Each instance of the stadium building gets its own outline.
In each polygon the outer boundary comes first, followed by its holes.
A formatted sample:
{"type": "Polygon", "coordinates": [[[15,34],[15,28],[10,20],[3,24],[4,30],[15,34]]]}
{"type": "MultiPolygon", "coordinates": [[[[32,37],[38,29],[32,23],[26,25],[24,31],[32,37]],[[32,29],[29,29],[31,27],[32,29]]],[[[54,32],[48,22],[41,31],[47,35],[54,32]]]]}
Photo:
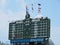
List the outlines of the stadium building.
{"type": "Polygon", "coordinates": [[[32,19],[31,17],[30,19],[30,13],[29,15],[28,11],[26,11],[26,15],[24,20],[19,20],[14,22],[10,22],[9,25],[9,38],[11,45],[34,45],[45,44],[49,41],[50,35],[50,19],[47,17],[44,18],[44,17],[32,19]]]}

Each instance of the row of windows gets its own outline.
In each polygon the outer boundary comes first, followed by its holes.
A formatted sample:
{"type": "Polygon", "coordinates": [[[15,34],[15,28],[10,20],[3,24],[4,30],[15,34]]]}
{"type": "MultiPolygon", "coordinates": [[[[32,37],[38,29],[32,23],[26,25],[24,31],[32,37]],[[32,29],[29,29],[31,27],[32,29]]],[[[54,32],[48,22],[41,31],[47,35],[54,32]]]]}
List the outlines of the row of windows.
{"type": "Polygon", "coordinates": [[[45,34],[47,34],[49,33],[45,31],[43,32],[39,32],[35,33],[33,32],[30,34],[29,32],[23,33],[24,32],[17,33],[10,33],[10,35],[14,35],[17,34],[16,35],[20,34],[21,36],[21,34],[26,35],[33,35],[38,34],[38,35],[47,33],[45,34]]]}
{"type": "Polygon", "coordinates": [[[9,31],[9,33],[17,33],[26,32],[24,33],[29,32],[30,33],[35,31],[40,32],[47,32],[47,29],[33,29],[31,30],[24,30],[26,31],[21,30],[9,31]]]}
{"type": "MultiPolygon", "coordinates": [[[[51,28],[46,28],[48,27],[44,28],[43,27],[41,28],[37,28],[39,27],[35,28],[37,27],[33,28],[30,29],[30,27],[28,30],[33,30],[31,31],[36,30],[46,30],[51,28]]],[[[26,29],[21,29],[18,28],[14,29],[10,29],[10,31],[14,30],[12,31],[18,31],[27,30],[27,27],[26,29]]]]}
{"type": "MultiPolygon", "coordinates": [[[[51,29],[46,27],[46,28],[41,27],[43,28],[37,28],[39,27],[35,28],[37,27],[29,29],[27,29],[31,31],[32,29],[32,31],[37,30],[37,31],[42,30],[44,30],[51,29]]],[[[21,29],[17,28],[15,29],[11,29],[9,32],[13,31],[11,30],[15,31],[19,31],[28,30],[26,29],[21,29]]]]}
{"type": "MultiPolygon", "coordinates": [[[[30,28],[35,28],[33,27],[38,28],[45,28],[49,25],[40,25],[42,26],[35,25],[37,26],[33,26],[30,28]]],[[[10,29],[22,30],[23,27],[22,26],[18,26],[14,27],[14,26],[11,28],[10,29]]]]}
{"type": "MultiPolygon", "coordinates": [[[[41,24],[47,25],[47,22],[42,23],[38,22],[40,23],[30,23],[33,25],[38,24],[39,25],[43,25],[41,24]]],[[[23,24],[13,24],[15,25],[11,24],[13,25],[9,25],[13,27],[16,26],[23,26],[23,24]]],[[[27,22],[26,24],[28,24],[27,22]]]]}
{"type": "Polygon", "coordinates": [[[47,33],[46,34],[48,33],[45,31],[43,32],[33,32],[30,34],[29,32],[23,33],[24,32],[16,33],[11,33],[9,34],[16,35],[14,34],[18,35],[19,34],[27,35],[31,34],[29,35],[36,34],[40,34],[38,35],[45,33],[43,34],[47,33]]]}
{"type": "Polygon", "coordinates": [[[11,39],[12,38],[15,39],[13,38],[19,39],[24,38],[30,38],[41,37],[45,37],[46,36],[47,38],[47,34],[43,34],[39,35],[34,35],[28,36],[24,35],[26,36],[17,35],[14,37],[12,35],[11,39]]]}
{"type": "Polygon", "coordinates": [[[50,26],[48,22],[46,21],[47,22],[41,21],[43,22],[35,22],[30,24],[32,25],[28,24],[31,22],[28,22],[28,23],[24,25],[25,24],[14,24],[10,25],[9,29],[9,33],[11,38],[27,38],[36,37],[34,36],[38,37],[41,36],[45,36],[49,35],[50,33],[48,32],[47,34],[47,30],[50,30],[50,27],[48,26],[50,26]],[[29,25],[31,26],[26,26],[29,25]],[[13,31],[12,32],[12,30],[13,30],[13,31]],[[15,36],[16,37],[14,37],[14,36],[15,36]],[[49,34],[48,34],[48,33],[49,33],[49,34]]]}
{"type": "Polygon", "coordinates": [[[32,34],[32,36],[47,36],[47,33],[40,33],[38,34],[32,34]]]}
{"type": "Polygon", "coordinates": [[[41,34],[33,35],[35,34],[29,35],[25,35],[17,34],[13,36],[12,34],[10,38],[18,38],[16,39],[21,38],[19,39],[24,38],[31,38],[37,36],[35,37],[41,36],[39,37],[43,36],[41,37],[45,36],[48,37],[46,36],[50,36],[46,34],[48,33],[39,33],[41,34]]]}

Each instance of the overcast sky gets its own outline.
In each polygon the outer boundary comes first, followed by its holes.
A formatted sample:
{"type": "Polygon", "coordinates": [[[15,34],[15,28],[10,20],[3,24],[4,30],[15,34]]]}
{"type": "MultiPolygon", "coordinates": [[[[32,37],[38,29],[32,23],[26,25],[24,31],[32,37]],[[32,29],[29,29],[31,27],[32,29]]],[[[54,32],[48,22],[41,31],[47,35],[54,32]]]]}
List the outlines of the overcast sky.
{"type": "Polygon", "coordinates": [[[41,5],[41,12],[39,16],[42,17],[40,16],[46,17],[46,16],[50,18],[51,20],[51,37],[50,37],[55,44],[55,45],[59,45],[60,43],[60,34],[59,36],[60,32],[59,33],[60,29],[60,0],[0,0],[0,41],[4,41],[4,42],[8,41],[8,36],[9,24],[11,21],[20,20],[25,18],[24,15],[25,17],[25,12],[26,8],[25,10],[26,5],[28,5],[29,11],[29,12],[32,18],[33,17],[34,18],[38,16],[38,11],[37,8],[38,10],[38,5],[36,4],[40,3],[41,5]],[[33,3],[33,6],[34,10],[32,14],[31,6],[32,8],[31,4],[33,3]]]}

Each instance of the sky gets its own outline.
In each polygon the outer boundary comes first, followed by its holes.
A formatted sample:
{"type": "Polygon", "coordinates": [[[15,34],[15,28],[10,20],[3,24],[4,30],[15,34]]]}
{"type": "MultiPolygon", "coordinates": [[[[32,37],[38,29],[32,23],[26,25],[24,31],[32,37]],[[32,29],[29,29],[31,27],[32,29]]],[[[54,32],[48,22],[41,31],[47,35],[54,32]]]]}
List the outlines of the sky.
{"type": "Polygon", "coordinates": [[[9,24],[9,23],[13,21],[20,20],[24,19],[26,14],[25,11],[26,13],[26,9],[25,9],[27,4],[29,11],[29,12],[32,18],[34,18],[38,16],[41,17],[41,16],[50,18],[51,22],[51,35],[50,39],[54,42],[55,45],[59,45],[60,43],[60,34],[59,36],[60,32],[59,33],[60,29],[60,19],[59,21],[60,17],[60,0],[0,0],[0,41],[7,42],[8,40],[9,24]],[[36,4],[40,3],[41,5],[41,11],[39,15],[38,13],[38,5],[36,4]],[[33,14],[31,9],[32,8],[31,4],[33,4],[34,12],[33,10],[33,14]]]}

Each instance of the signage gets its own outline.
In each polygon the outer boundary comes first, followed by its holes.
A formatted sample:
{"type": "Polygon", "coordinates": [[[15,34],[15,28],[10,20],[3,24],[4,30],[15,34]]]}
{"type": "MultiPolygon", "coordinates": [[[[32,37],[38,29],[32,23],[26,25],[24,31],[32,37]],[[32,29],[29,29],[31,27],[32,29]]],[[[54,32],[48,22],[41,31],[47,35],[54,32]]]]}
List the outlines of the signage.
{"type": "Polygon", "coordinates": [[[12,44],[13,43],[20,43],[31,42],[43,42],[44,40],[44,38],[34,38],[30,39],[16,39],[10,40],[12,44]]]}

